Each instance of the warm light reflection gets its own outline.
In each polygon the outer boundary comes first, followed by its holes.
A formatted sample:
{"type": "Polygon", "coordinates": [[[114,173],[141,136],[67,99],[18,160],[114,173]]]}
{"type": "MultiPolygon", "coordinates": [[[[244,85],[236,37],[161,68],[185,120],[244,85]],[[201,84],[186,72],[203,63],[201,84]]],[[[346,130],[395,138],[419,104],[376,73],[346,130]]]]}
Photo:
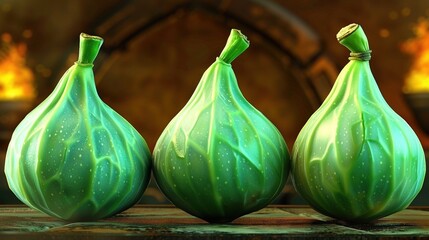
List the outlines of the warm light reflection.
{"type": "Polygon", "coordinates": [[[407,53],[413,56],[413,60],[410,71],[406,77],[403,91],[407,93],[424,92],[429,92],[429,19],[420,19],[414,28],[415,36],[414,38],[408,40],[402,44],[402,50],[407,53]]]}
{"type": "Polygon", "coordinates": [[[26,58],[27,46],[23,43],[14,43],[11,35],[7,33],[3,33],[1,36],[0,49],[0,100],[30,100],[35,97],[34,80],[33,72],[26,65],[26,58]]]}

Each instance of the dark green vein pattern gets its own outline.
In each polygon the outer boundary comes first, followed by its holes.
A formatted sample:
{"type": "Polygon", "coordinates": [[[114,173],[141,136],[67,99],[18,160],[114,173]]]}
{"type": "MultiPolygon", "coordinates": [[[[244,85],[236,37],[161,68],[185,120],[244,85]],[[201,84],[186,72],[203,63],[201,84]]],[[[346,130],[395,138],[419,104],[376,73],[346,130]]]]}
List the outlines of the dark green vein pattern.
{"type": "Polygon", "coordinates": [[[98,97],[95,87],[92,65],[81,65],[76,62],[64,75],[51,95],[30,113],[25,118],[15,130],[7,151],[5,171],[10,188],[20,200],[29,206],[59,218],[70,221],[95,220],[110,216],[129,208],[139,200],[148,183],[150,175],[151,160],[150,153],[145,141],[131,125],[98,97]]]}
{"type": "Polygon", "coordinates": [[[191,214],[211,222],[227,222],[243,215],[265,207],[279,194],[283,187],[287,178],[289,170],[289,154],[283,138],[274,125],[261,113],[247,102],[238,88],[236,78],[230,64],[218,59],[204,74],[195,92],[187,104],[169,124],[160,137],[154,149],[154,175],[159,186],[165,194],[175,205],[191,214]]]}

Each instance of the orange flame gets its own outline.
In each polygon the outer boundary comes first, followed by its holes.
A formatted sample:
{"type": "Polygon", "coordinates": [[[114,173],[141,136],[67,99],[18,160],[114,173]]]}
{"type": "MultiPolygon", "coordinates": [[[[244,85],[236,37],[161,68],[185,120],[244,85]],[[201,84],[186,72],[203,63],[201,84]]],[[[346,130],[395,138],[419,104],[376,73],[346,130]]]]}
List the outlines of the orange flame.
{"type": "Polygon", "coordinates": [[[12,42],[11,34],[5,33],[1,35],[0,50],[0,100],[30,100],[34,98],[36,94],[34,86],[34,76],[32,71],[25,64],[25,58],[27,50],[26,44],[22,43],[16,44],[12,42]]]}
{"type": "Polygon", "coordinates": [[[420,19],[414,27],[415,37],[404,42],[401,47],[403,51],[413,56],[413,60],[411,68],[406,77],[403,90],[408,93],[423,92],[429,92],[429,19],[420,19]]]}

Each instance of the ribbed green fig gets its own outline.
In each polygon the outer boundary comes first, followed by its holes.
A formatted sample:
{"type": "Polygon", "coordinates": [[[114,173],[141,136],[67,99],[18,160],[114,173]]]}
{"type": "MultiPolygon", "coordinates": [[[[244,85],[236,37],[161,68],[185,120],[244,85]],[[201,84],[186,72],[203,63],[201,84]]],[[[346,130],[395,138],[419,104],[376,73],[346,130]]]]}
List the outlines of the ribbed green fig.
{"type": "Polygon", "coordinates": [[[421,190],[425,174],[425,159],[422,146],[413,130],[385,101],[375,81],[369,65],[370,51],[367,39],[361,27],[355,23],[341,29],[337,36],[339,42],[350,50],[350,61],[341,71],[332,90],[320,107],[310,118],[299,134],[293,148],[292,155],[292,177],[295,188],[312,207],[323,214],[339,219],[352,222],[368,222],[391,214],[406,208],[421,190]]]}
{"type": "Polygon", "coordinates": [[[79,59],[63,76],[54,90],[45,100],[25,117],[15,130],[7,150],[5,169],[7,180],[10,188],[20,200],[29,206],[56,217],[69,221],[80,221],[95,220],[111,216],[130,207],[140,199],[149,181],[151,164],[150,152],[144,139],[129,123],[100,99],[96,90],[92,66],[103,41],[100,37],[81,34],[80,41],[79,59]]]}
{"type": "Polygon", "coordinates": [[[252,106],[244,97],[240,91],[231,64],[233,60],[249,47],[249,43],[247,39],[240,31],[233,29],[225,47],[220,56],[206,71],[190,100],[168,125],[159,138],[154,149],[154,162],[153,166],[154,176],[161,190],[176,206],[193,215],[210,222],[229,222],[245,214],[261,209],[271,202],[282,190],[289,172],[290,158],[286,144],[282,136],[275,126],[259,111],[252,106]]]}

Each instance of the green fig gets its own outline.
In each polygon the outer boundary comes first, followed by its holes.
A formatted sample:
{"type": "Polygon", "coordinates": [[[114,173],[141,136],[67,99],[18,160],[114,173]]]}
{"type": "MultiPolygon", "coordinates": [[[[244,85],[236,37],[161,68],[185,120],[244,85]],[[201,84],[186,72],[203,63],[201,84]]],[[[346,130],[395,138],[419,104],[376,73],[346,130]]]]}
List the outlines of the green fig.
{"type": "Polygon", "coordinates": [[[112,216],[134,205],[141,197],[149,181],[151,165],[151,156],[147,144],[140,134],[123,118],[100,99],[96,90],[93,71],[93,63],[103,42],[102,38],[81,33],[79,56],[78,60],[63,76],[54,90],[44,101],[28,114],[16,128],[8,146],[5,163],[5,173],[10,188],[19,199],[27,205],[55,217],[68,221],[90,221],[112,216]]]}
{"type": "Polygon", "coordinates": [[[339,42],[351,51],[349,62],[341,71],[330,93],[317,111],[311,116],[298,135],[292,151],[292,178],[295,188],[306,201],[316,210],[330,217],[350,222],[369,222],[389,215],[408,207],[421,189],[425,175],[425,158],[422,146],[413,130],[385,101],[378,87],[370,68],[369,61],[371,56],[367,39],[360,25],[352,24],[340,30],[337,36],[339,42]]]}
{"type": "Polygon", "coordinates": [[[233,60],[249,47],[249,43],[246,37],[238,30],[233,29],[225,47],[220,56],[206,71],[190,100],[184,107],[170,122],[159,138],[154,149],[153,163],[153,172],[158,185],[162,191],[176,206],[193,215],[209,222],[229,222],[245,214],[261,209],[271,202],[282,190],[289,172],[290,160],[288,149],[282,136],[275,126],[259,111],[252,106],[243,96],[238,86],[231,64],[233,60]]]}

